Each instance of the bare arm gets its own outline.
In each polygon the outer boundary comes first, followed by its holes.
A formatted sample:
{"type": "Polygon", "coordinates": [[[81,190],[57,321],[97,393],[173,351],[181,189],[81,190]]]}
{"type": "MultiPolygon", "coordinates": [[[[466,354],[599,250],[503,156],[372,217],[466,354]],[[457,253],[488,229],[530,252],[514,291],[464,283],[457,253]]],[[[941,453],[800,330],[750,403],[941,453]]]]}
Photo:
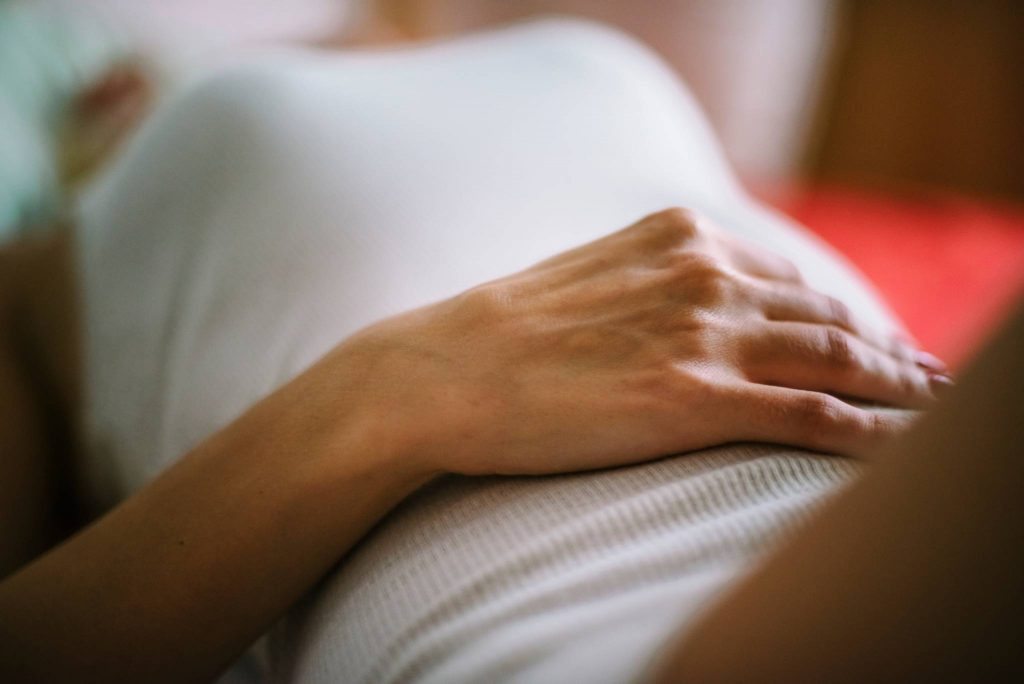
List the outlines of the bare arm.
{"type": "Polygon", "coordinates": [[[387,433],[363,407],[326,396],[332,390],[323,380],[340,371],[338,354],[323,363],[333,366],[305,374],[194,451],[164,475],[88,529],[0,584],[0,671],[6,680],[61,681],[91,676],[98,681],[204,681],[226,666],[383,514],[432,475],[379,437],[387,433]]]}
{"type": "Polygon", "coordinates": [[[311,369],[261,402],[98,522],[0,584],[0,679],[204,681],[222,669],[307,589],[392,507],[438,472],[469,474],[545,474],[624,464],[731,441],[773,441],[850,454],[863,453],[905,424],[848,405],[826,391],[917,407],[930,402],[929,379],[909,351],[860,327],[837,303],[804,287],[791,264],[731,241],[688,212],[670,211],[651,216],[624,230],[444,302],[379,323],[344,342],[311,369]],[[791,384],[778,386],[795,369],[791,384]]]}

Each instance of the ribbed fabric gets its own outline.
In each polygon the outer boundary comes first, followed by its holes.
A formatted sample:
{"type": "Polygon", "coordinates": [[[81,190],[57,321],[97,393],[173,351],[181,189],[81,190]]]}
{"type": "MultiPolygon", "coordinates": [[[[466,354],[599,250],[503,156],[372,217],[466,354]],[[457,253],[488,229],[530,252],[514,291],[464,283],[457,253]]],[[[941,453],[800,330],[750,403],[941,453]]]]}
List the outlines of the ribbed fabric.
{"type": "Polygon", "coordinates": [[[807,515],[815,503],[853,472],[849,461],[753,445],[736,445],[610,471],[545,478],[451,478],[409,500],[344,561],[343,567],[279,628],[272,641],[273,681],[356,682],[626,682],[640,678],[660,644],[787,530],[807,515]]]}
{"type": "MultiPolygon", "coordinates": [[[[813,286],[845,300],[863,319],[883,329],[894,324],[854,271],[804,231],[747,199],[728,171],[691,97],[649,52],[615,32],[582,22],[553,19],[412,50],[348,55],[279,54],[216,76],[163,106],[81,206],[79,252],[85,303],[88,477],[97,500],[109,504],[129,494],[203,439],[368,323],[516,271],[671,205],[688,206],[711,216],[719,225],[793,259],[813,286]]],[[[606,472],[538,479],[448,480],[414,497],[381,524],[274,635],[268,665],[275,681],[332,682],[628,681],[640,678],[656,647],[848,472],[842,461],[772,448],[739,446],[606,472]]]]}

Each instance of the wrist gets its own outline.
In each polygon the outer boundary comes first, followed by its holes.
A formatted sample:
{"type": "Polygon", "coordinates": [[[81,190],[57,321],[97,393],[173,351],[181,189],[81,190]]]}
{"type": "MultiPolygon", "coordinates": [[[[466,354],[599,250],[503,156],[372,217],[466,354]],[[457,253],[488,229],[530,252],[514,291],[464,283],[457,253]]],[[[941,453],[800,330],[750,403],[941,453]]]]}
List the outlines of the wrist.
{"type": "Polygon", "coordinates": [[[368,397],[357,407],[350,408],[353,419],[334,435],[335,442],[346,446],[334,450],[346,453],[351,463],[369,478],[380,478],[396,490],[409,494],[447,472],[437,458],[422,416],[403,411],[392,403],[368,397]]]}
{"type": "Polygon", "coordinates": [[[287,413],[287,430],[312,447],[306,452],[313,477],[324,481],[349,480],[354,476],[366,481],[383,485],[396,492],[411,493],[442,473],[422,447],[424,442],[416,436],[421,433],[410,425],[421,417],[415,412],[403,409],[399,400],[388,388],[387,360],[358,338],[343,343],[308,371],[280,390],[279,403],[287,413]]]}

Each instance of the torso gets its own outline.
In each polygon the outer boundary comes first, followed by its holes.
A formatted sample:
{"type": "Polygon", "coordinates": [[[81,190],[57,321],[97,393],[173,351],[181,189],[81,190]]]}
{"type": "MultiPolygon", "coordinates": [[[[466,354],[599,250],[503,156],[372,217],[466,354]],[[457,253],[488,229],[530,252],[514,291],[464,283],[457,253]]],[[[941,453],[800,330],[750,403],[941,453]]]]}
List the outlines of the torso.
{"type": "MultiPolygon", "coordinates": [[[[82,205],[80,241],[86,327],[87,442],[91,485],[98,498],[111,501],[127,495],[200,440],[307,366],[342,338],[381,317],[447,296],[611,231],[665,206],[686,205],[796,261],[812,284],[844,299],[865,318],[882,327],[894,325],[860,279],[814,239],[746,199],[726,168],[696,107],[663,66],[626,38],[589,24],[549,20],[412,51],[340,55],[282,54],[214,78],[165,108],[82,205]]],[[[587,682],[639,677],[659,642],[743,568],[782,530],[850,474],[845,465],[825,458],[771,447],[732,447],[609,472],[532,480],[451,480],[411,499],[359,546],[309,603],[276,632],[270,657],[278,678],[308,681],[554,681],[588,671],[587,682]]]]}

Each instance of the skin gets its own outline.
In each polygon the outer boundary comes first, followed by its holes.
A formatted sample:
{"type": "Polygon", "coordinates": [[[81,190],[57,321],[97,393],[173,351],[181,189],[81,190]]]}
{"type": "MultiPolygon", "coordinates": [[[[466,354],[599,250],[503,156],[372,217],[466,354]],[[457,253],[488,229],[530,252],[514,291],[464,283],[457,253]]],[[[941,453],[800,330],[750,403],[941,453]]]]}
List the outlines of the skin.
{"type": "MultiPolygon", "coordinates": [[[[675,209],[652,215],[616,233],[464,294],[378,323],[344,341],[310,369],[269,396],[105,516],[0,581],[0,678],[11,681],[205,681],[216,675],[322,576],[393,506],[438,475],[546,474],[631,463],[731,441],[764,440],[864,457],[907,426],[907,418],[859,410],[825,391],[911,407],[931,403],[930,371],[921,367],[911,349],[862,328],[839,303],[803,287],[796,269],[783,259],[734,241],[691,212],[675,209]],[[767,384],[793,373],[792,385],[767,384]]],[[[65,312],[74,310],[70,275],[39,308],[10,306],[10,322],[41,345],[65,312]]],[[[50,448],[42,428],[25,437],[8,421],[0,437],[6,454],[28,449],[8,462],[30,462],[50,448]]],[[[54,388],[77,389],[64,375],[74,369],[75,350],[51,344],[53,360],[41,365],[54,388]]],[[[3,388],[28,414],[45,415],[34,380],[17,377],[3,388]]],[[[6,269],[8,273],[34,273],[45,259],[71,266],[67,238],[43,249],[35,268],[6,269]]],[[[18,276],[10,276],[11,292],[28,293],[18,276]]],[[[4,540],[13,532],[14,518],[5,522],[4,540]]],[[[75,409],[55,412],[69,422],[75,409]]]]}
{"type": "MultiPolygon", "coordinates": [[[[0,575],[0,651],[0,679],[7,681],[206,681],[216,674],[339,559],[390,507],[438,474],[544,473],[612,465],[736,439],[763,439],[867,457],[870,471],[695,624],[670,639],[649,674],[650,681],[924,681],[1020,679],[1022,540],[1020,435],[1024,311],[1019,314],[935,411],[901,435],[907,418],[880,418],[837,400],[834,393],[919,408],[950,383],[935,360],[863,328],[841,304],[806,290],[792,265],[737,244],[686,212],[673,211],[460,297],[383,322],[342,343],[316,366],[260,403],[108,515],[47,553],[42,552],[67,533],[74,511],[60,510],[72,490],[79,372],[75,294],[69,236],[0,251],[0,575]],[[340,394],[355,375],[364,397],[340,394]]],[[[422,35],[408,16],[407,27],[390,37],[422,35]]]]}
{"type": "Polygon", "coordinates": [[[73,292],[73,272],[67,232],[56,239],[26,241],[0,249],[0,456],[0,578],[42,552],[74,528],[80,515],[76,505],[73,421],[77,408],[79,390],[77,310],[73,292]]]}
{"type": "Polygon", "coordinates": [[[1024,310],[1022,306],[960,379],[957,388],[908,433],[881,449],[867,473],[701,619],[669,642],[650,679],[657,684],[739,682],[1018,682],[1024,680],[1020,647],[1024,640],[1024,505],[1021,498],[1024,476],[1021,444],[1024,407],[1024,310]]]}

